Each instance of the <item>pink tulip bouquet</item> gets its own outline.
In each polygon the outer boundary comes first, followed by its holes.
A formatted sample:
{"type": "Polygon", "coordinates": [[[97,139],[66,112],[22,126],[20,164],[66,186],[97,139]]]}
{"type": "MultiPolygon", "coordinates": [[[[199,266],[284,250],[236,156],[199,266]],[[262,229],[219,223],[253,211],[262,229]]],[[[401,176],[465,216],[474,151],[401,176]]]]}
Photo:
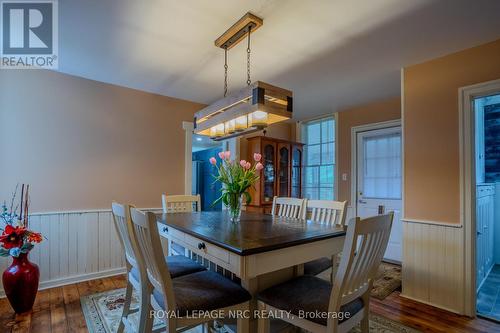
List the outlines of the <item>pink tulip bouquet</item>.
{"type": "Polygon", "coordinates": [[[231,221],[235,222],[239,221],[241,213],[241,205],[244,196],[247,204],[252,200],[248,190],[259,178],[258,172],[264,168],[261,162],[262,156],[256,152],[253,157],[255,162],[254,164],[245,160],[236,161],[230,159],[231,155],[230,151],[225,151],[218,154],[221,160],[219,165],[214,156],[209,159],[210,163],[217,168],[217,175],[213,175],[216,181],[220,181],[223,185],[221,191],[221,196],[213,203],[215,204],[221,201],[228,207],[231,221]]]}

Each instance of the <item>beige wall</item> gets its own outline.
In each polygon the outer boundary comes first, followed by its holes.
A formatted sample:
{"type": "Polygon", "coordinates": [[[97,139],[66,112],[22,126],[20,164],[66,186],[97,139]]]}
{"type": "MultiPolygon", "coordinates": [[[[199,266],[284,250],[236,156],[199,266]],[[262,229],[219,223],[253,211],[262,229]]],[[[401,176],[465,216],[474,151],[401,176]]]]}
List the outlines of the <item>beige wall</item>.
{"type": "Polygon", "coordinates": [[[400,97],[390,99],[376,102],[344,110],[338,113],[338,121],[337,125],[338,137],[337,150],[338,148],[338,159],[337,163],[338,173],[338,200],[346,200],[350,201],[351,195],[351,180],[353,176],[351,173],[351,128],[357,126],[399,119],[401,118],[401,106],[400,97]],[[343,182],[342,177],[343,173],[347,174],[347,180],[343,182]]]}
{"type": "Polygon", "coordinates": [[[404,147],[405,155],[404,186],[405,218],[454,223],[460,222],[459,154],[458,91],[460,87],[500,78],[500,40],[449,55],[420,64],[404,68],[404,147]]]}
{"type": "Polygon", "coordinates": [[[192,121],[194,112],[203,106],[198,104],[48,71],[32,70],[5,70],[0,72],[0,144],[2,159],[0,166],[0,199],[8,199],[12,190],[17,182],[31,183],[32,189],[32,211],[54,211],[110,208],[111,200],[127,201],[142,207],[159,207],[161,192],[184,193],[184,134],[181,121],[192,121]]]}

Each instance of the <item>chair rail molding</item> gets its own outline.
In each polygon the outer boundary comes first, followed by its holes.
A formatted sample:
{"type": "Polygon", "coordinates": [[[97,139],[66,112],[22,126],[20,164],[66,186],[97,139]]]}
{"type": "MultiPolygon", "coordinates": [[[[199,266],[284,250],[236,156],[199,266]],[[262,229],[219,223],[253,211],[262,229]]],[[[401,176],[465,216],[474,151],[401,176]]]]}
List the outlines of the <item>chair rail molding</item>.
{"type": "Polygon", "coordinates": [[[401,220],[406,223],[413,223],[424,224],[435,225],[452,228],[462,228],[463,226],[462,224],[456,223],[438,221],[434,221],[419,219],[406,218],[402,218],[401,220]]]}
{"type": "Polygon", "coordinates": [[[474,140],[475,132],[474,109],[472,106],[472,100],[477,97],[488,96],[496,93],[500,93],[500,79],[458,88],[459,118],[460,166],[460,215],[461,223],[464,227],[463,243],[464,259],[464,269],[462,273],[464,280],[463,290],[464,314],[473,317],[476,315],[476,233],[476,223],[475,219],[476,203],[476,193],[475,189],[476,185],[475,172],[475,149],[474,140]]]}
{"type": "MultiPolygon", "coordinates": [[[[125,273],[125,263],[123,251],[113,224],[111,209],[91,209],[87,210],[52,212],[30,213],[30,228],[43,234],[44,238],[43,242],[36,245],[29,255],[30,260],[38,265],[40,269],[40,279],[39,290],[125,273]]],[[[0,272],[4,271],[12,262],[11,257],[0,257],[0,272]]],[[[140,210],[162,212],[162,208],[144,208],[140,210]]],[[[0,297],[6,297],[3,288],[0,280],[0,297]]]]}

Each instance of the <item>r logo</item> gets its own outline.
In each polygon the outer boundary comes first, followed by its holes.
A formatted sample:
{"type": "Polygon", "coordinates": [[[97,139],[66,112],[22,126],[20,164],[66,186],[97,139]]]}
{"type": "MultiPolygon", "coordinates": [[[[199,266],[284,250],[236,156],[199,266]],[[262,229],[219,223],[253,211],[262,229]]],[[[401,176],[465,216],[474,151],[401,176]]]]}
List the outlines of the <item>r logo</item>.
{"type": "Polygon", "coordinates": [[[53,2],[49,1],[25,2],[18,2],[6,1],[2,3],[2,50],[4,55],[45,55],[53,53],[54,32],[53,21],[53,2]]]}

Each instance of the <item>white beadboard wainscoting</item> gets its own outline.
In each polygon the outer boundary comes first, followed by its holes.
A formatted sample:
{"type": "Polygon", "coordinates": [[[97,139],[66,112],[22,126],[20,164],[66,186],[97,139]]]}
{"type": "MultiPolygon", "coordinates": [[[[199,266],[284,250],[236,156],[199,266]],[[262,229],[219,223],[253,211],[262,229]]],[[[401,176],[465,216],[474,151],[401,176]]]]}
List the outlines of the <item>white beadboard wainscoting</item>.
{"type": "MultiPolygon", "coordinates": [[[[35,245],[29,256],[30,260],[38,265],[40,270],[40,281],[39,290],[87,280],[125,273],[125,262],[123,252],[113,223],[111,210],[89,210],[85,211],[39,213],[30,215],[30,229],[42,233],[45,239],[42,243],[35,245]]],[[[0,272],[4,271],[12,262],[11,257],[0,257],[0,272]]],[[[5,296],[2,284],[0,280],[0,298],[5,296]]],[[[161,209],[148,209],[148,211],[161,212],[161,209]]]]}
{"type": "Polygon", "coordinates": [[[403,226],[402,296],[411,299],[448,310],[460,314],[464,314],[464,287],[465,283],[464,266],[464,228],[459,224],[437,223],[404,219],[403,226]]]}

